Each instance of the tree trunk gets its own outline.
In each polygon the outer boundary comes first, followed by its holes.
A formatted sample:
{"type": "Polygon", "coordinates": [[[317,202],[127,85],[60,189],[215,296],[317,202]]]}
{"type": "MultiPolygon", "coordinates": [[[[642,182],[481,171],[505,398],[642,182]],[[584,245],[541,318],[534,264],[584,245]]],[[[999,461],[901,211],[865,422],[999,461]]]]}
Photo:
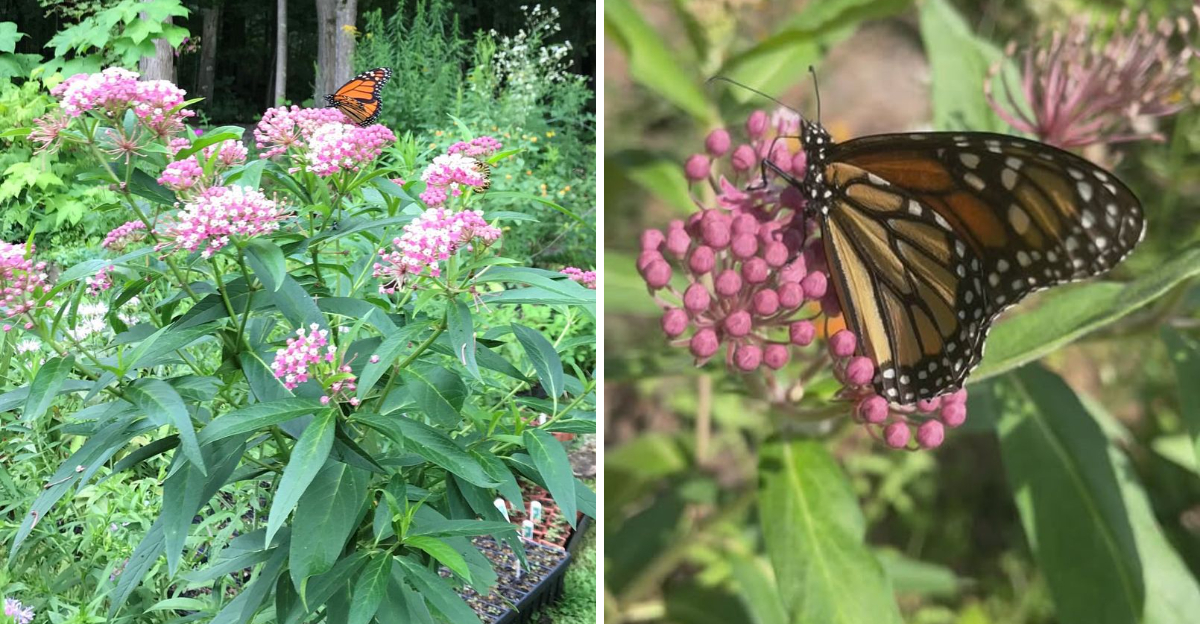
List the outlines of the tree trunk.
{"type": "MultiPolygon", "coordinates": [[[[139,71],[143,80],[167,80],[175,83],[174,51],[166,39],[160,38],[154,40],[155,50],[155,55],[151,57],[144,57],[139,60],[139,71]]],[[[164,23],[173,24],[173,18],[168,16],[164,23]]],[[[141,18],[146,20],[146,14],[142,13],[141,18]]]]}
{"type": "Polygon", "coordinates": [[[273,106],[283,105],[286,101],[287,55],[287,0],[277,0],[277,15],[274,90],[273,106]]]}
{"type": "Polygon", "coordinates": [[[219,34],[218,30],[221,9],[219,4],[214,6],[202,8],[202,28],[200,60],[197,82],[197,96],[205,98],[205,105],[210,106],[213,98],[215,86],[215,65],[219,34]]]}
{"type": "Polygon", "coordinates": [[[357,0],[316,0],[318,33],[317,70],[314,98],[317,105],[322,105],[324,95],[332,93],[345,82],[353,77],[353,56],[355,40],[353,31],[347,32],[343,26],[356,26],[357,0]]]}

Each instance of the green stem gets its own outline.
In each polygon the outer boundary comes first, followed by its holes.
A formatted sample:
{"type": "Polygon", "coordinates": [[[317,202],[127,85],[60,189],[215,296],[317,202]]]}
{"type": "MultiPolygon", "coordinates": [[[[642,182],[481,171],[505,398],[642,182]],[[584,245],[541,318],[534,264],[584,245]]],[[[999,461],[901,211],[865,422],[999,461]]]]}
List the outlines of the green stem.
{"type": "MultiPolygon", "coordinates": [[[[214,259],[210,258],[209,262],[213,269],[213,275],[220,295],[230,319],[231,323],[237,323],[237,315],[230,299],[219,269],[214,259]]],[[[237,337],[239,345],[243,342],[240,332],[237,337]]]]}
{"type": "Polygon", "coordinates": [[[447,324],[445,317],[429,337],[417,347],[415,351],[393,368],[393,372],[388,381],[377,403],[377,408],[381,410],[387,397],[390,393],[395,383],[399,376],[400,371],[406,368],[418,357],[425,352],[446,328],[447,324]]]}

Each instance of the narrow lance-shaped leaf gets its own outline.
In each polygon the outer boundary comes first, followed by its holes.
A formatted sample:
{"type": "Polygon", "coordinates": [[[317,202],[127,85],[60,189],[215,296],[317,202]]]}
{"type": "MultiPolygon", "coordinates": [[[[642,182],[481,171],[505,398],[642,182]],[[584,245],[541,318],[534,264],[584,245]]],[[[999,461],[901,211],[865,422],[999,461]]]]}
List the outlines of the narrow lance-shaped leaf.
{"type": "Polygon", "coordinates": [[[524,431],[524,440],[528,451],[538,471],[542,476],[554,500],[559,506],[564,516],[571,526],[575,527],[577,510],[575,484],[573,472],[565,450],[560,442],[547,432],[535,428],[524,431]]]}
{"type": "Polygon", "coordinates": [[[1176,374],[1181,414],[1186,425],[1195,455],[1195,469],[1200,471],[1200,386],[1197,382],[1200,378],[1200,343],[1172,328],[1165,327],[1162,331],[1176,374]]]}
{"type": "Polygon", "coordinates": [[[368,624],[376,614],[387,590],[387,586],[391,577],[392,557],[389,553],[376,553],[368,563],[356,583],[352,594],[353,598],[351,603],[347,620],[348,624],[368,624]]]}
{"type": "Polygon", "coordinates": [[[316,416],[310,423],[292,450],[291,456],[280,480],[267,522],[266,543],[269,544],[272,538],[282,525],[327,459],[333,444],[336,419],[335,410],[327,409],[316,416]]]}
{"type": "Polygon", "coordinates": [[[837,624],[862,624],[901,623],[901,619],[890,585],[881,567],[864,543],[865,523],[846,477],[821,442],[809,440],[792,442],[771,441],[760,451],[759,474],[759,515],[767,552],[773,565],[780,595],[792,621],[837,624]]]}
{"type": "Polygon", "coordinates": [[[538,331],[513,323],[512,328],[515,335],[533,364],[536,373],[545,391],[552,397],[560,397],[564,389],[564,374],[561,360],[553,345],[538,331]]]}
{"type": "Polygon", "coordinates": [[[144,411],[150,420],[160,425],[174,425],[179,432],[182,450],[190,462],[197,466],[202,474],[207,475],[207,470],[189,412],[182,399],[174,388],[162,380],[154,379],[140,379],[126,390],[126,397],[140,409],[144,411]]]}
{"type": "Polygon", "coordinates": [[[72,355],[68,354],[64,357],[56,357],[45,362],[38,371],[31,385],[25,405],[25,409],[21,416],[22,421],[29,423],[41,417],[46,411],[61,388],[73,366],[74,360],[72,355]]]}
{"type": "Polygon", "coordinates": [[[448,322],[448,333],[456,358],[476,380],[482,380],[476,357],[476,347],[474,329],[474,324],[470,309],[466,302],[456,299],[447,314],[448,322]]]}
{"type": "Polygon", "coordinates": [[[247,261],[255,274],[267,289],[272,292],[277,292],[283,284],[283,279],[286,272],[286,261],[282,250],[275,244],[267,240],[255,238],[245,248],[247,261]]]}

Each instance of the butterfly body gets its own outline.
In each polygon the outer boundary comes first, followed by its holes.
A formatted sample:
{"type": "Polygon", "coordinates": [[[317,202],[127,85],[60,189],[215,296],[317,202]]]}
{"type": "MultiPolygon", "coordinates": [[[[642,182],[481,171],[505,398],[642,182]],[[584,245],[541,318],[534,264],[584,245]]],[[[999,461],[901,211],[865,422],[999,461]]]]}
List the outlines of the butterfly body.
{"type": "Polygon", "coordinates": [[[847,324],[860,338],[860,350],[876,363],[875,391],[891,401],[905,405],[958,389],[982,357],[986,336],[995,317],[1030,293],[1058,284],[1093,276],[1108,270],[1128,254],[1145,233],[1142,209],[1134,194],[1113,175],[1078,156],[1038,142],[1000,134],[943,132],[875,135],[835,144],[821,125],[804,120],[801,131],[808,163],[801,179],[766,159],[763,164],[801,191],[807,200],[806,215],[817,219],[832,280],[847,324]]]}
{"type": "Polygon", "coordinates": [[[326,107],[336,107],[353,120],[357,125],[364,127],[374,123],[378,118],[381,108],[380,98],[384,86],[392,76],[392,69],[385,67],[381,67],[363,72],[342,86],[333,94],[325,95],[326,107]]]}

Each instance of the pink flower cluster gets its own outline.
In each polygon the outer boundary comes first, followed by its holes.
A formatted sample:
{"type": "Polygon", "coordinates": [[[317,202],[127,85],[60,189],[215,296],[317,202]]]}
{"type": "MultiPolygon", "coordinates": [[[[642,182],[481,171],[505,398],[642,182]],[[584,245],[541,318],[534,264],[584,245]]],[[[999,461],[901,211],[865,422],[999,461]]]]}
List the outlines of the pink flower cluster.
{"type": "MultiPolygon", "coordinates": [[[[167,188],[178,193],[190,191],[195,192],[203,191],[208,185],[204,179],[204,173],[200,158],[206,162],[216,154],[212,175],[215,177],[220,170],[245,162],[248,152],[246,147],[239,140],[229,139],[217,144],[205,147],[197,154],[191,155],[184,159],[169,163],[157,181],[167,188]]],[[[171,151],[177,153],[191,144],[185,139],[177,139],[170,142],[171,151]]]]}
{"type": "Polygon", "coordinates": [[[488,136],[480,136],[468,142],[460,141],[452,145],[448,148],[447,153],[452,155],[461,153],[468,157],[475,158],[491,155],[502,149],[502,144],[495,138],[488,136]]]}
{"type": "Polygon", "coordinates": [[[87,290],[89,295],[95,297],[112,288],[113,284],[111,277],[109,274],[115,267],[112,265],[108,265],[99,270],[95,275],[86,279],[87,290]]]}
{"type": "Polygon", "coordinates": [[[350,395],[357,390],[356,379],[348,363],[335,364],[338,349],[328,341],[328,332],[314,322],[308,329],[300,328],[296,330],[296,337],[287,339],[285,348],[278,349],[272,367],[276,378],[282,379],[285,387],[291,390],[313,378],[328,384],[327,395],[321,398],[321,404],[327,405],[334,400],[347,400],[353,407],[359,404],[359,398],[350,395]]]}
{"type": "MultiPolygon", "coordinates": [[[[31,313],[35,310],[39,298],[49,292],[51,288],[46,271],[47,262],[35,262],[26,255],[26,245],[8,243],[0,241],[0,312],[8,319],[22,314],[31,313]]],[[[34,251],[31,244],[28,249],[30,257],[34,251]]],[[[51,305],[48,301],[46,307],[51,305]]]]}
{"type": "Polygon", "coordinates": [[[302,108],[294,105],[290,107],[275,107],[266,111],[254,131],[257,149],[266,150],[261,157],[268,158],[287,152],[290,148],[303,148],[314,135],[317,129],[328,124],[345,124],[348,118],[337,108],[302,108]]]}
{"type": "Polygon", "coordinates": [[[427,183],[427,188],[420,196],[423,202],[430,208],[441,206],[451,197],[457,197],[462,194],[464,187],[474,187],[483,185],[486,179],[481,169],[482,164],[471,157],[456,153],[437,156],[421,175],[421,179],[427,183]]]}
{"type": "Polygon", "coordinates": [[[69,78],[52,89],[51,93],[60,98],[60,109],[69,117],[77,117],[88,111],[98,111],[113,119],[130,108],[145,125],[159,136],[167,136],[181,129],[184,119],[194,115],[193,111],[173,109],[185,102],[185,92],[170,82],[162,80],[138,81],[138,73],[119,68],[111,67],[95,74],[78,74],[69,78]]]}
{"type": "Polygon", "coordinates": [[[32,607],[26,607],[18,600],[7,597],[4,601],[4,615],[12,619],[17,624],[30,624],[34,618],[35,613],[32,607]]]}
{"type": "Polygon", "coordinates": [[[813,373],[824,367],[843,385],[836,398],[854,406],[855,419],[893,448],[932,447],[942,444],[946,427],[958,427],[965,419],[965,390],[909,405],[892,404],[874,391],[876,363],[858,353],[857,336],[844,329],[828,337],[828,349],[810,349],[824,320],[841,315],[837,294],[830,284],[818,223],[805,212],[806,202],[798,190],[778,179],[762,180],[762,161],[767,158],[782,171],[801,178],[806,174],[807,155],[792,141],[774,139],[778,136],[795,136],[797,121],[794,114],[769,115],[758,110],[745,123],[750,142],[735,147],[727,129],[714,130],[706,139],[706,153],[689,157],[683,170],[690,183],[711,189],[712,200],[704,200],[697,189],[696,203],[703,208],[685,221],[673,221],[666,231],[648,230],[643,234],[637,268],[664,312],[660,325],[672,344],[688,348],[700,366],[725,348],[724,361],[730,370],[761,375],[772,400],[787,402],[787,396],[800,396],[813,373]],[[795,359],[806,361],[804,376],[797,380],[778,372],[795,359]]]}
{"type": "Polygon", "coordinates": [[[559,272],[566,275],[572,280],[579,283],[585,287],[591,289],[596,289],[596,275],[594,271],[584,271],[575,267],[566,267],[559,272]]]}
{"type": "MultiPolygon", "coordinates": [[[[161,225],[156,232],[180,248],[194,252],[203,245],[202,257],[208,258],[229,244],[231,235],[248,238],[270,233],[278,229],[280,222],[292,215],[275,201],[267,198],[260,191],[239,186],[225,187],[212,187],[184,207],[172,222],[161,225]]],[[[168,245],[162,242],[158,248],[168,245]]]]}
{"type": "Polygon", "coordinates": [[[116,251],[123,251],[129,244],[142,241],[146,238],[146,227],[145,223],[139,220],[134,220],[125,223],[109,232],[101,244],[102,247],[116,251]]]}
{"type": "Polygon", "coordinates": [[[395,141],[396,137],[386,126],[375,124],[364,128],[344,123],[330,123],[319,127],[319,131],[310,138],[308,146],[307,161],[309,170],[322,177],[327,177],[343,170],[357,171],[361,167],[377,158],[385,146],[395,141]]]}
{"type": "Polygon", "coordinates": [[[374,264],[374,276],[387,279],[393,285],[380,287],[380,292],[391,294],[402,285],[407,275],[421,275],[426,269],[434,277],[440,276],[439,262],[447,260],[462,247],[473,251],[473,241],[480,241],[488,245],[499,238],[500,230],[485,221],[480,212],[470,210],[452,213],[443,208],[432,208],[427,210],[403,228],[401,236],[392,240],[392,249],[380,249],[381,262],[374,264]]]}
{"type": "Polygon", "coordinates": [[[296,338],[287,338],[286,347],[278,349],[273,364],[273,370],[276,377],[282,379],[285,387],[290,390],[308,381],[310,374],[310,367],[324,362],[331,363],[336,359],[336,347],[328,342],[328,331],[313,323],[308,330],[302,328],[296,329],[296,338]]]}

